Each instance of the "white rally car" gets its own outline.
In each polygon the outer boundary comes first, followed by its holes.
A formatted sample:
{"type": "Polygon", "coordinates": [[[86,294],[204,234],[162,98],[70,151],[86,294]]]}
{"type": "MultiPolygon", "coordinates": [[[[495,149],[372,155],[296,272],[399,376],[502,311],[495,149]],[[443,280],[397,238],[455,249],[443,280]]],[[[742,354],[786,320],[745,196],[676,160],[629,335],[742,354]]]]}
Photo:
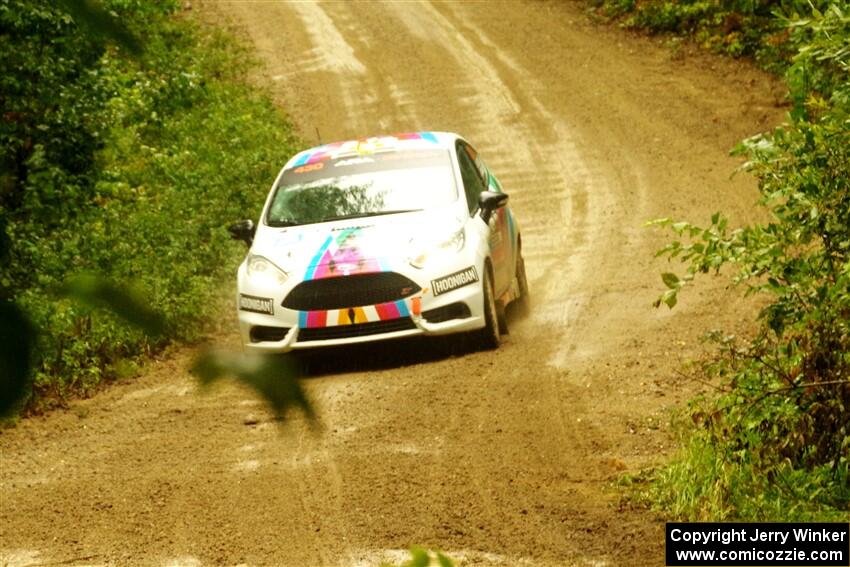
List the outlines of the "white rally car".
{"type": "Polygon", "coordinates": [[[228,228],[235,239],[244,240],[251,247],[238,272],[238,316],[243,343],[247,350],[272,353],[417,335],[437,335],[475,331],[485,347],[495,348],[506,330],[504,312],[508,303],[517,300],[526,305],[528,294],[519,227],[499,183],[470,144],[454,133],[420,132],[333,143],[300,152],[285,165],[273,185],[257,225],[247,219],[228,228]]]}

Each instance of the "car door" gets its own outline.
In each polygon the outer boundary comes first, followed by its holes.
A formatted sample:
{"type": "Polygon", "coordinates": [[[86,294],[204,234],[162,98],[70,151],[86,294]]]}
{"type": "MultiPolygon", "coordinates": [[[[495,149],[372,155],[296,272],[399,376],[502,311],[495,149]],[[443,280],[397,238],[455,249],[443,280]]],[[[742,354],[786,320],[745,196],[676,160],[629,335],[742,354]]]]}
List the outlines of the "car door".
{"type": "MultiPolygon", "coordinates": [[[[511,247],[508,226],[508,211],[504,208],[500,208],[490,217],[488,241],[494,272],[494,285],[497,297],[506,291],[513,277],[511,247]]],[[[470,145],[462,141],[457,141],[457,152],[459,165],[469,208],[470,215],[477,215],[480,193],[495,188],[489,182],[489,175],[485,167],[480,167],[476,162],[478,154],[470,145]]]]}

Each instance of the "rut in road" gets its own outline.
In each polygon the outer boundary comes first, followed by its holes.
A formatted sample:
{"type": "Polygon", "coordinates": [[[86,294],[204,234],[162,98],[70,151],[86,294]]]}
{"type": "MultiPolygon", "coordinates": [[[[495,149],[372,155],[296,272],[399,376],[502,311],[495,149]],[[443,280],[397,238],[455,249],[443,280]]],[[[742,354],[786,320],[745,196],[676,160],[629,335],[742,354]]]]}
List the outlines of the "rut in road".
{"type": "Polygon", "coordinates": [[[733,326],[742,304],[727,300],[718,286],[706,285],[694,291],[674,313],[651,310],[662,268],[651,259],[665,237],[640,227],[647,219],[673,215],[700,221],[719,208],[745,220],[756,194],[751,179],[728,177],[736,164],[726,153],[735,142],[778,121],[772,85],[763,74],[701,55],[680,60],[648,41],[589,25],[577,3],[308,3],[209,1],[192,8],[202,19],[234,29],[254,46],[263,66],[255,79],[270,89],[309,142],[318,131],[324,141],[411,130],[453,130],[471,139],[500,178],[520,219],[534,305],[532,317],[511,321],[511,334],[498,352],[457,352],[450,341],[412,341],[332,352],[317,358],[315,376],[306,384],[325,425],[318,436],[296,419],[281,433],[250,394],[233,386],[199,397],[186,371],[192,349],[153,365],[138,382],[120,385],[67,411],[24,423],[0,436],[3,464],[0,470],[0,559],[14,564],[60,562],[113,565],[226,564],[303,566],[370,565],[398,557],[411,543],[437,547],[470,565],[661,565],[664,519],[620,505],[609,483],[619,475],[657,461],[667,455],[666,411],[694,391],[673,378],[681,360],[698,351],[695,338],[710,326],[733,326]]]}

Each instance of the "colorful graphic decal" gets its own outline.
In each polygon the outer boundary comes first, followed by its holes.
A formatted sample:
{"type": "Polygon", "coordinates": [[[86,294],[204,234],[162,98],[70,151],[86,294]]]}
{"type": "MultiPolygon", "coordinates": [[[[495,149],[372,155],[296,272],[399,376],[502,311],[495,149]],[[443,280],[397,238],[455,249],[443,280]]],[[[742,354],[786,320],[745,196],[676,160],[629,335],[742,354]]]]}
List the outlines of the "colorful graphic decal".
{"type": "MultiPolygon", "coordinates": [[[[350,275],[386,271],[378,259],[364,257],[358,245],[358,237],[362,230],[359,226],[341,230],[338,234],[329,235],[313,257],[304,277],[305,281],[331,277],[342,277],[350,275]]],[[[368,306],[361,306],[342,309],[299,312],[299,328],[309,328],[335,326],[388,320],[420,314],[421,298],[415,297],[397,301],[368,306]]]]}
{"type": "Polygon", "coordinates": [[[497,178],[487,170],[488,183],[489,185],[488,189],[495,192],[503,192],[501,184],[497,178]]]}
{"type": "Polygon", "coordinates": [[[421,306],[421,297],[416,297],[408,299],[368,306],[322,311],[300,311],[299,316],[299,327],[308,328],[327,327],[390,320],[420,314],[421,306]]]}
{"type": "Polygon", "coordinates": [[[342,230],[337,234],[329,235],[312,259],[304,277],[305,281],[330,277],[345,276],[355,274],[372,273],[382,271],[382,267],[378,258],[365,258],[358,244],[358,237],[362,230],[359,226],[342,230]]]}
{"type": "Polygon", "coordinates": [[[368,138],[364,139],[330,143],[305,152],[292,164],[291,168],[298,168],[308,165],[314,164],[349,153],[356,153],[360,155],[366,155],[385,150],[398,149],[399,142],[421,140],[433,143],[438,143],[436,135],[431,132],[420,132],[416,133],[405,133],[389,136],[368,138]]]}
{"type": "Polygon", "coordinates": [[[438,140],[435,134],[431,132],[419,132],[415,133],[406,133],[396,134],[391,136],[399,140],[424,140],[437,144],[438,140]]]}

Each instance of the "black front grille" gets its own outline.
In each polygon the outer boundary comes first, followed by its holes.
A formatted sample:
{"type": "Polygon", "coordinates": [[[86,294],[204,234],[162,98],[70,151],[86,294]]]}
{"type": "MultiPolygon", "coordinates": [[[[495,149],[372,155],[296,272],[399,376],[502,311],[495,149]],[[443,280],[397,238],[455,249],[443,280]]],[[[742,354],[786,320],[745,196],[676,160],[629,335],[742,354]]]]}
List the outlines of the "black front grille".
{"type": "Polygon", "coordinates": [[[441,307],[422,312],[422,317],[430,323],[436,323],[443,322],[454,319],[461,319],[470,317],[471,313],[469,308],[464,302],[457,302],[441,307]]]}
{"type": "Polygon", "coordinates": [[[300,328],[297,342],[303,342],[341,339],[365,336],[407,330],[418,328],[408,316],[396,319],[355,324],[315,328],[300,328]]]}
{"type": "Polygon", "coordinates": [[[250,339],[252,343],[263,342],[278,342],[284,339],[287,333],[291,329],[282,327],[257,326],[253,326],[250,331],[250,339]]]}
{"type": "Polygon", "coordinates": [[[293,288],[282,303],[283,307],[301,311],[337,309],[372,305],[400,300],[417,293],[421,289],[415,282],[400,274],[393,272],[375,273],[333,277],[301,282],[293,288]]]}

